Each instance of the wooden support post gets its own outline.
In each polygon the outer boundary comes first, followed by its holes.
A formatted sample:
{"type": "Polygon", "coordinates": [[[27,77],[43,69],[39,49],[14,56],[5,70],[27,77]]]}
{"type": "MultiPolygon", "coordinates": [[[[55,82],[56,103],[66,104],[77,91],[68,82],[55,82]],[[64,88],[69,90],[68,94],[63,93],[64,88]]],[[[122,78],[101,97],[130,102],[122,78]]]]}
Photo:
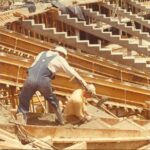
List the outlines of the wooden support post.
{"type": "Polygon", "coordinates": [[[39,92],[36,92],[36,95],[39,101],[43,108],[45,113],[47,112],[47,111],[41,100],[40,95],[39,97],[39,92]]]}
{"type": "Polygon", "coordinates": [[[16,87],[12,87],[10,88],[11,92],[11,96],[10,101],[11,99],[11,105],[14,110],[16,108],[16,104],[15,97],[16,87]]]}
{"type": "Polygon", "coordinates": [[[76,37],[77,35],[79,39],[80,37],[80,35],[79,30],[76,29],[75,33],[76,37]]]}
{"type": "Polygon", "coordinates": [[[142,45],[142,40],[143,39],[139,38],[139,45],[142,45]]]}
{"type": "Polygon", "coordinates": [[[147,109],[144,109],[143,113],[146,118],[149,119],[150,119],[150,102],[148,101],[146,101],[147,107],[147,109]]]}
{"type": "Polygon", "coordinates": [[[49,24],[48,23],[48,17],[47,13],[44,14],[45,25],[47,28],[49,24]]]}
{"type": "Polygon", "coordinates": [[[122,30],[119,30],[119,33],[122,38],[122,30]]]}
{"type": "Polygon", "coordinates": [[[37,23],[39,23],[39,19],[37,14],[35,17],[36,18],[35,21],[37,23]]]}
{"type": "Polygon", "coordinates": [[[35,112],[34,105],[33,98],[31,99],[31,103],[30,107],[32,112],[35,112]]]}
{"type": "Polygon", "coordinates": [[[41,14],[41,23],[44,23],[45,25],[44,14],[41,14]]]}
{"type": "Polygon", "coordinates": [[[24,36],[25,35],[25,31],[24,27],[21,27],[21,32],[24,36]]]}
{"type": "Polygon", "coordinates": [[[33,38],[36,38],[36,34],[37,33],[33,32],[33,38]]]}
{"type": "MultiPolygon", "coordinates": [[[[5,130],[0,129],[0,139],[1,139],[5,141],[11,145],[12,145],[12,148],[23,148],[24,147],[25,149],[25,146],[21,144],[17,138],[17,137],[10,133],[5,131],[5,130]]],[[[32,148],[32,147],[28,145],[26,148],[26,149],[31,148],[32,148]]]]}
{"type": "Polygon", "coordinates": [[[15,31],[16,29],[16,24],[14,22],[12,25],[12,30],[15,31]]]}

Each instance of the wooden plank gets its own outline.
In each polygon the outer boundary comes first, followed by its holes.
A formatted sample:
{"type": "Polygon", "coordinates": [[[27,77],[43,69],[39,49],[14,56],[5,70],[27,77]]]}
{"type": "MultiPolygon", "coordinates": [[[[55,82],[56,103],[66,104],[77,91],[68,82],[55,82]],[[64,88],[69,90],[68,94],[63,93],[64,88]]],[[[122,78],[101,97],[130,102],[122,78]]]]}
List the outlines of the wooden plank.
{"type": "Polygon", "coordinates": [[[95,138],[97,137],[93,138],[75,138],[71,137],[73,138],[62,138],[64,139],[60,138],[53,138],[53,140],[51,141],[56,142],[62,142],[67,143],[80,142],[84,141],[85,142],[91,143],[94,142],[92,143],[96,142],[100,142],[105,143],[103,142],[107,143],[112,142],[116,142],[120,141],[118,142],[133,141],[141,141],[145,140],[145,141],[149,140],[149,137],[135,137],[129,138],[131,137],[127,138],[129,137],[122,137],[108,138],[95,138]]]}
{"type": "Polygon", "coordinates": [[[150,144],[147,144],[143,146],[139,148],[137,149],[139,150],[146,150],[150,149],[150,144]]]}
{"type": "Polygon", "coordinates": [[[86,142],[80,142],[78,143],[77,143],[71,146],[64,149],[65,150],[76,150],[74,149],[79,150],[87,150],[87,146],[86,142]]]}
{"type": "Polygon", "coordinates": [[[25,150],[30,149],[33,150],[31,149],[36,150],[34,149],[38,150],[38,148],[33,148],[32,146],[28,145],[20,145],[15,143],[5,142],[7,141],[4,142],[0,142],[0,148],[3,149],[19,149],[17,148],[21,149],[25,149],[25,150]]]}
{"type": "Polygon", "coordinates": [[[0,139],[3,141],[5,141],[15,146],[17,146],[21,148],[24,146],[20,143],[22,142],[19,142],[19,141],[15,135],[11,134],[10,133],[5,131],[5,130],[0,129],[0,139]]]}
{"type": "Polygon", "coordinates": [[[0,136],[1,136],[5,137],[6,135],[6,139],[8,137],[10,139],[17,139],[15,135],[8,132],[0,128],[0,136]]]}
{"type": "Polygon", "coordinates": [[[48,137],[45,137],[41,139],[37,139],[33,142],[29,144],[34,146],[33,147],[39,148],[42,149],[48,149],[53,150],[52,145],[51,139],[52,141],[51,136],[46,136],[48,137]]]}
{"type": "Polygon", "coordinates": [[[121,139],[122,137],[122,139],[127,138],[125,139],[130,139],[134,137],[144,138],[149,136],[150,131],[149,130],[145,130],[141,132],[140,130],[127,130],[109,129],[104,129],[78,128],[71,128],[63,126],[56,127],[50,126],[45,126],[29,125],[25,125],[27,126],[23,126],[27,132],[33,136],[37,136],[35,137],[40,138],[47,136],[51,136],[54,141],[54,138],[58,138],[58,140],[64,140],[65,138],[71,141],[72,140],[73,142],[75,138],[77,143],[78,142],[83,141],[83,139],[87,141],[87,140],[91,140],[92,137],[93,141],[95,140],[99,141],[100,140],[106,140],[109,136],[110,141],[111,140],[114,138],[115,138],[114,140],[118,141],[117,137],[121,139]],[[63,138],[61,138],[62,136],[63,134],[63,138]]]}
{"type": "Polygon", "coordinates": [[[0,130],[1,129],[8,132],[9,133],[10,133],[14,134],[16,130],[16,126],[12,124],[8,124],[4,123],[3,125],[1,122],[0,126],[0,130]]]}

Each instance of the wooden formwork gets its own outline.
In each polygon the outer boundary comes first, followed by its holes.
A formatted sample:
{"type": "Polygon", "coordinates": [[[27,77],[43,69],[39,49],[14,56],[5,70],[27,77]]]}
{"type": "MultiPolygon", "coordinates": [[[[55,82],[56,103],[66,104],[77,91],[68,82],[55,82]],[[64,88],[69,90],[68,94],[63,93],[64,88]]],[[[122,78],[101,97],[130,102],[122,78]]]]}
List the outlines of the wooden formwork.
{"type": "MultiPolygon", "coordinates": [[[[53,149],[89,149],[137,149],[145,146],[149,144],[149,137],[150,133],[149,122],[148,120],[141,120],[125,119],[121,120],[110,115],[107,119],[107,112],[103,111],[99,112],[96,109],[96,114],[105,116],[91,121],[80,126],[52,126],[24,125],[16,124],[14,128],[13,132],[17,134],[16,125],[18,129],[23,128],[27,136],[34,139],[30,144],[22,145],[16,141],[15,137],[0,130],[0,139],[5,140],[0,143],[0,147],[5,148],[17,148],[18,146],[21,148],[28,148],[32,149],[31,145],[38,148],[53,149]],[[92,124],[91,128],[87,127],[92,124]]],[[[111,102],[116,102],[120,104],[119,107],[122,106],[126,109],[128,104],[131,109],[146,111],[149,115],[149,107],[146,103],[150,99],[149,88],[148,90],[150,79],[149,74],[135,69],[126,69],[125,66],[114,65],[104,59],[100,59],[92,56],[73,53],[69,49],[68,60],[71,65],[77,68],[80,73],[88,83],[94,83],[97,90],[97,96],[100,97],[104,95],[108,96],[111,102]]],[[[16,101],[18,95],[15,95],[17,87],[21,88],[26,77],[27,76],[26,71],[33,61],[36,55],[43,50],[46,49],[54,48],[56,45],[38,40],[1,28],[0,33],[0,87],[4,88],[10,88],[9,92],[12,105],[15,108],[17,104],[16,101]]],[[[59,73],[56,77],[58,79],[53,81],[53,86],[57,95],[63,98],[71,94],[73,90],[79,87],[79,84],[75,81],[71,79],[63,73],[59,73]]],[[[13,23],[13,28],[17,28],[17,24],[13,23]]],[[[0,125],[0,128],[5,128],[5,125],[0,125]]],[[[120,113],[119,108],[116,114],[120,113]]]]}
{"type": "MultiPolygon", "coordinates": [[[[128,86],[122,86],[123,81],[129,81],[134,83],[143,84],[147,84],[148,80],[149,76],[138,71],[126,70],[122,67],[114,66],[109,64],[104,61],[96,60],[95,62],[94,58],[87,56],[83,56],[72,54],[74,53],[69,53],[69,60],[70,64],[78,68],[87,70],[92,71],[93,75],[97,78],[102,78],[98,80],[102,83],[99,86],[97,83],[98,89],[98,93],[101,95],[106,95],[104,94],[109,93],[108,97],[114,101],[124,103],[126,102],[130,104],[135,104],[138,106],[146,106],[143,100],[139,95],[136,97],[135,98],[133,94],[131,94],[136,88],[130,93],[129,91],[123,88],[128,86]],[[116,80],[109,82],[109,78],[104,78],[98,75],[101,74],[101,73],[110,76],[110,74],[113,75],[113,78],[120,78],[121,82],[116,80]],[[120,89],[116,89],[116,95],[110,95],[110,91],[114,91],[115,90],[115,86],[116,82],[120,89]],[[134,102],[134,100],[130,100],[128,102],[128,97],[126,97],[126,94],[133,95],[132,99],[136,99],[134,102]],[[99,71],[99,67],[101,70],[103,67],[103,71],[99,71]],[[139,101],[137,104],[137,97],[138,97],[139,101]],[[121,97],[119,97],[118,98],[119,92],[121,97]],[[81,63],[82,61],[83,65],[81,67],[81,63]],[[120,77],[118,76],[120,73],[120,77]],[[106,81],[102,81],[105,79],[106,81]],[[142,100],[140,103],[140,99],[142,100]]],[[[4,84],[9,84],[15,86],[21,86],[24,81],[24,79],[26,76],[26,69],[29,67],[33,60],[32,60],[35,55],[35,54],[31,54],[29,53],[35,52],[36,54],[39,52],[43,49],[49,49],[47,48],[52,47],[55,45],[50,45],[48,44],[44,46],[40,42],[37,46],[36,41],[34,41],[24,37],[21,37],[20,34],[12,33],[14,32],[10,33],[6,30],[7,31],[1,31],[2,35],[1,39],[1,43],[5,45],[7,45],[6,48],[6,52],[7,54],[10,48],[12,51],[12,53],[17,51],[25,55],[19,58],[22,61],[18,62],[17,56],[16,59],[12,59],[10,54],[5,55],[5,51],[4,50],[5,46],[1,48],[2,53],[1,62],[2,69],[5,73],[0,76],[4,79],[0,82],[4,84]],[[15,71],[11,73],[14,75],[7,76],[9,70],[15,71]],[[27,56],[28,52],[31,57],[31,61],[27,56]],[[16,42],[15,48],[12,47],[16,42]],[[7,65],[10,64],[10,59],[11,59],[11,64],[13,65],[7,65]],[[7,69],[4,69],[4,64],[7,69]],[[37,52],[34,50],[38,50],[37,52]],[[17,40],[16,38],[17,35],[17,40]],[[32,52],[29,51],[31,50],[32,52]],[[14,44],[13,43],[14,40],[14,44]]],[[[60,82],[62,86],[55,84],[55,88],[61,90],[63,89],[66,93],[68,90],[70,94],[72,87],[65,87],[64,89],[64,84],[60,82]]],[[[89,79],[84,75],[88,82],[93,82],[93,83],[97,82],[97,80],[90,78],[89,79]]],[[[58,75],[58,80],[62,81],[62,77],[65,82],[69,78],[63,75],[60,79],[58,75]]],[[[146,98],[145,96],[145,101],[149,100],[149,96],[146,98]]],[[[74,85],[74,89],[78,87],[78,85],[74,85]]]]}

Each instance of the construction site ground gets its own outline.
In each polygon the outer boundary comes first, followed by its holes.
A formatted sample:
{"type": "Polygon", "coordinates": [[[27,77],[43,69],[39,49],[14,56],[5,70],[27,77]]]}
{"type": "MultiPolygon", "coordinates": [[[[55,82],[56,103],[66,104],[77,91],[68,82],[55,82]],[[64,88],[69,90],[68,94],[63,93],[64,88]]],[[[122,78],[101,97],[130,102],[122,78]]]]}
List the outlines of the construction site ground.
{"type": "MultiPolygon", "coordinates": [[[[101,118],[113,118],[113,117],[100,109],[99,109],[95,107],[90,104],[88,104],[87,109],[88,109],[88,113],[91,114],[93,120],[84,122],[81,123],[75,116],[69,117],[71,118],[67,121],[66,121],[65,125],[62,126],[67,127],[75,127],[73,126],[80,127],[94,128],[96,129],[100,127],[99,123],[98,125],[94,124],[96,123],[96,119],[101,118]],[[91,122],[93,123],[90,123],[91,122]]],[[[55,115],[52,111],[52,113],[31,113],[29,112],[27,116],[28,116],[27,123],[29,125],[33,125],[50,126],[55,126],[59,125],[60,126],[57,122],[57,120],[55,115]]],[[[15,119],[16,110],[12,109],[9,105],[4,105],[6,106],[0,106],[0,124],[14,124],[13,121],[15,121],[16,117],[15,119]]]]}
{"type": "MultiPolygon", "coordinates": [[[[68,147],[72,149],[72,145],[76,145],[76,149],[85,148],[85,143],[83,144],[82,142],[86,141],[86,144],[90,142],[91,143],[88,147],[92,146],[94,141],[97,142],[101,142],[98,144],[105,142],[102,140],[110,141],[114,141],[115,144],[119,140],[127,141],[125,139],[130,143],[131,139],[133,147],[133,139],[137,139],[141,141],[144,137],[144,141],[148,135],[147,131],[146,131],[149,127],[149,121],[143,121],[137,117],[125,118],[115,118],[111,115],[101,109],[94,106],[88,103],[88,112],[92,115],[92,119],[83,123],[73,117],[67,122],[63,125],[59,125],[54,114],[52,113],[28,113],[28,120],[26,125],[20,123],[15,121],[17,120],[14,118],[16,111],[7,105],[0,106],[0,138],[3,139],[0,143],[0,146],[3,148],[15,148],[19,146],[22,149],[29,148],[33,148],[40,149],[42,148],[58,150],[59,149],[64,149],[68,147]],[[15,145],[11,144],[12,136],[15,143],[15,145]],[[75,144],[75,141],[82,145],[75,144]],[[5,144],[8,142],[9,146],[5,144]],[[47,144],[45,144],[45,139],[47,144]],[[146,130],[143,130],[145,127],[146,130]],[[137,137],[132,137],[135,136],[137,137]]],[[[95,149],[99,149],[100,144],[95,149]]],[[[102,150],[105,146],[105,143],[102,147],[102,150]]],[[[141,147],[144,143],[140,143],[141,147]]],[[[106,148],[109,149],[110,145],[106,148]]],[[[128,150],[128,147],[124,148],[128,150]]]]}
{"type": "MultiPolygon", "coordinates": [[[[51,113],[30,113],[26,116],[28,116],[28,120],[26,126],[32,126],[33,124],[33,128],[37,126],[40,127],[53,127],[60,128],[62,127],[68,129],[77,129],[81,128],[86,129],[105,129],[105,125],[103,125],[99,119],[101,115],[101,117],[106,119],[107,118],[113,118],[113,117],[100,109],[97,108],[89,104],[88,105],[88,111],[92,116],[92,117],[91,121],[81,122],[74,116],[75,117],[71,117],[69,121],[66,121],[65,125],[59,125],[57,122],[57,120],[55,114],[51,113]]],[[[17,111],[13,109],[8,105],[0,105],[0,121],[1,135],[0,137],[3,137],[6,133],[7,135],[7,137],[5,142],[9,142],[10,134],[12,137],[13,135],[16,139],[16,141],[22,145],[22,149],[24,147],[26,148],[31,141],[29,139],[35,137],[34,138],[34,141],[36,138],[36,141],[39,137],[35,138],[37,137],[32,136],[32,131],[29,135],[28,132],[24,133],[25,134],[22,133],[24,129],[23,129],[21,133],[20,130],[24,125],[19,122],[16,121],[16,115],[15,117],[16,112],[17,111]]],[[[67,135],[67,132],[66,135],[62,135],[62,137],[67,135]]],[[[73,134],[71,138],[75,137],[74,136],[73,134]]],[[[4,141],[1,141],[0,144],[1,146],[1,143],[4,141]]],[[[52,135],[49,136],[53,136],[53,133],[52,135]]]]}

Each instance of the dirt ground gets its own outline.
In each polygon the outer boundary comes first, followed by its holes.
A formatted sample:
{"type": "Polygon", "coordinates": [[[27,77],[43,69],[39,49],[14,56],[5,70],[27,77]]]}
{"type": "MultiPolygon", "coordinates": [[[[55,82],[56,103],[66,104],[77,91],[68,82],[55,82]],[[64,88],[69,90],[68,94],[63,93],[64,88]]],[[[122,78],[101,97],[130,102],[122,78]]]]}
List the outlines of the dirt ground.
{"type": "MultiPolygon", "coordinates": [[[[95,107],[91,105],[88,105],[87,107],[89,112],[92,116],[92,120],[88,122],[82,122],[78,120],[75,116],[72,116],[70,120],[65,123],[64,127],[77,127],[94,128],[98,128],[100,127],[99,118],[102,117],[108,118],[112,118],[112,116],[111,116],[102,110],[95,107]]],[[[27,118],[27,124],[30,125],[53,126],[60,126],[57,121],[56,115],[52,113],[28,113],[27,118]]],[[[14,118],[11,112],[11,107],[9,106],[0,106],[0,124],[13,124],[14,118]]]]}
{"type": "Polygon", "coordinates": [[[11,114],[10,109],[12,107],[4,105],[2,107],[0,104],[0,124],[9,124],[11,119],[12,119],[12,118],[11,114]]]}

